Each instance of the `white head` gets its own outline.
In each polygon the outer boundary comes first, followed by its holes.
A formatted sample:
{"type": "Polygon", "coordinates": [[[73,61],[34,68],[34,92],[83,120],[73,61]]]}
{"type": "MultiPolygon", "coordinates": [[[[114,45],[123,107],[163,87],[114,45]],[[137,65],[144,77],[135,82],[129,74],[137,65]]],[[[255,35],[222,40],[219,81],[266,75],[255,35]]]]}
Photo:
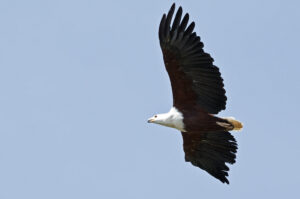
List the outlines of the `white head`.
{"type": "Polygon", "coordinates": [[[157,114],[152,117],[148,119],[148,123],[154,123],[162,125],[165,125],[166,121],[167,123],[168,115],[166,114],[157,114]]]}
{"type": "Polygon", "coordinates": [[[148,123],[154,123],[169,127],[175,128],[182,131],[186,131],[184,129],[183,118],[182,114],[175,108],[174,107],[167,113],[161,114],[157,114],[152,117],[148,119],[148,123]]]}

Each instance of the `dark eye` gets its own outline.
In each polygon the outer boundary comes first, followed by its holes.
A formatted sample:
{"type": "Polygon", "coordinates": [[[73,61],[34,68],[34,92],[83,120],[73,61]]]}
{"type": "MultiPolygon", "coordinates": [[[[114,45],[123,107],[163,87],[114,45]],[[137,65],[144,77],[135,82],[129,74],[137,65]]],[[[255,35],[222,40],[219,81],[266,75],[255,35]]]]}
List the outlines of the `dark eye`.
{"type": "Polygon", "coordinates": [[[154,118],[157,118],[157,115],[155,115],[154,118]]]}

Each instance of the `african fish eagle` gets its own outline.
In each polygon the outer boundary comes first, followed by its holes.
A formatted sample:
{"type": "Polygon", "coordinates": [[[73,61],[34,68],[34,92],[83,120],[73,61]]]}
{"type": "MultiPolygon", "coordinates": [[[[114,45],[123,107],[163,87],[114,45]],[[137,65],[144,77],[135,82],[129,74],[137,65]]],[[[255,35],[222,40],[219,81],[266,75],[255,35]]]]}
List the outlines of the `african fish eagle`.
{"type": "Polygon", "coordinates": [[[194,31],[195,23],[193,22],[188,25],[189,17],[187,12],[182,19],[182,9],[180,6],[171,25],[172,17],[175,10],[175,2],[171,7],[167,15],[163,14],[159,28],[159,38],[164,60],[165,66],[169,76],[172,88],[173,98],[173,106],[168,113],[160,114],[155,115],[148,120],[149,123],[155,123],[180,130],[183,138],[183,147],[185,154],[185,161],[204,170],[222,182],[229,184],[227,177],[229,169],[226,163],[235,164],[237,148],[237,143],[234,137],[228,131],[242,129],[242,123],[231,117],[225,118],[221,118],[214,115],[225,109],[227,98],[225,94],[224,84],[218,67],[213,64],[213,58],[203,50],[203,44],[200,39],[194,31]]]}

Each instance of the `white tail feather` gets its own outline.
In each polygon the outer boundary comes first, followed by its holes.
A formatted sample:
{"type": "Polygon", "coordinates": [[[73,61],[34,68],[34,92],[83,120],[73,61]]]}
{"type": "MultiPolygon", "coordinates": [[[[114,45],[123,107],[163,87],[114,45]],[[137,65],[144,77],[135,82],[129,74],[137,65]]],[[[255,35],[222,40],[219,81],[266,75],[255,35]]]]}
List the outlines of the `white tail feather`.
{"type": "Polygon", "coordinates": [[[243,124],[235,119],[234,117],[226,117],[228,118],[223,118],[225,119],[230,123],[232,124],[234,128],[232,129],[235,130],[241,130],[243,128],[243,124]]]}

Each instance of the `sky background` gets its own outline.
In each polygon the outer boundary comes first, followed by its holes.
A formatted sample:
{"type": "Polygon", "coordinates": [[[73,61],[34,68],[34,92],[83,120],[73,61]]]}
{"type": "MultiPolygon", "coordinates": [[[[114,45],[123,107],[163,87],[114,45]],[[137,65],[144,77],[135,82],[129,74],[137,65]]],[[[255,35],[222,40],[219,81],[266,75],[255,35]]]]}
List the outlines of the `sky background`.
{"type": "Polygon", "coordinates": [[[156,113],[167,112],[173,104],[169,80],[164,67],[158,40],[158,27],[162,14],[168,11],[173,1],[155,0],[151,1],[129,0],[125,1],[69,0],[26,0],[0,0],[0,199],[65,199],[128,198],[132,199],[175,198],[229,198],[233,199],[274,198],[298,198],[300,179],[300,152],[299,111],[300,91],[299,68],[300,2],[295,0],[258,0],[244,1],[224,0],[177,1],[196,23],[195,29],[205,45],[204,50],[212,55],[223,76],[228,98],[226,111],[221,112],[219,116],[234,116],[245,124],[242,132],[233,132],[239,144],[236,164],[232,165],[229,175],[230,186],[223,184],[203,171],[185,162],[181,135],[177,130],[146,123],[147,119],[156,113]]]}

